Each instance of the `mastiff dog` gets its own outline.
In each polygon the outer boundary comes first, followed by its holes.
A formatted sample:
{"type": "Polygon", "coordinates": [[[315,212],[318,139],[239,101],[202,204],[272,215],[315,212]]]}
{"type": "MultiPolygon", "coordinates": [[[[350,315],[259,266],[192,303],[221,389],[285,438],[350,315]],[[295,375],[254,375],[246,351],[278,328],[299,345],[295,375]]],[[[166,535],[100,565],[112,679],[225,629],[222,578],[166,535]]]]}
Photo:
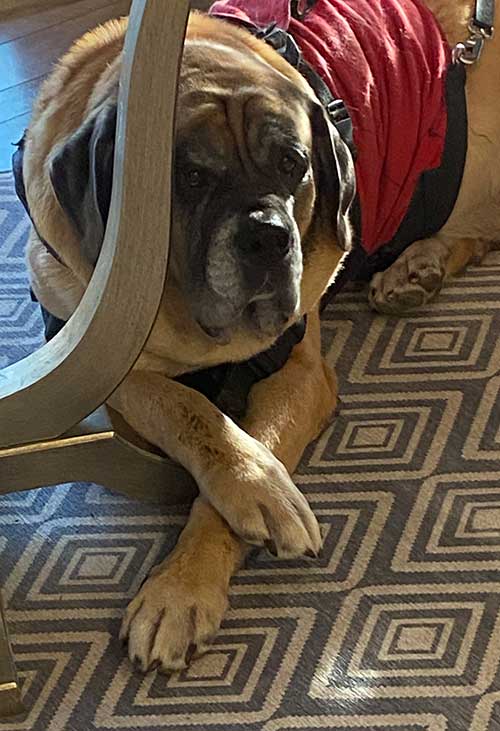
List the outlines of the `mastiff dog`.
{"type": "MultiPolygon", "coordinates": [[[[172,237],[169,269],[158,318],[138,362],[109,402],[141,436],[190,471],[200,490],[174,551],[152,571],[126,611],[121,632],[131,657],[144,669],[178,670],[209,647],[225,614],[230,580],[251,547],[264,547],[279,558],[317,557],[323,543],[316,518],[291,477],[305,449],[332,418],[337,400],[336,379],[320,350],[320,310],[350,278],[369,278],[368,301],[380,312],[399,313],[416,308],[438,292],[444,279],[481,257],[500,234],[500,44],[492,37],[492,3],[456,0],[220,0],[206,13],[190,13],[178,92],[172,237]]],[[[14,156],[15,183],[33,223],[26,252],[33,294],[42,306],[48,339],[62,327],[79,304],[100,253],[110,204],[118,89],[127,18],[110,21],[77,41],[45,80],[27,130],[14,156]]]]}

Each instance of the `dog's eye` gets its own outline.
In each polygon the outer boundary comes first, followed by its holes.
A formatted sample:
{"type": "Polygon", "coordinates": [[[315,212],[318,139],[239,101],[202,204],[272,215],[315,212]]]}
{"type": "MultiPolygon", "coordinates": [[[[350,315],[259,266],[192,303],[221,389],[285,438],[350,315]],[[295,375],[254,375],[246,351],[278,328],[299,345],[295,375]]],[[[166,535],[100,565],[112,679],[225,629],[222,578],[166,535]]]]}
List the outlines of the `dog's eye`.
{"type": "Polygon", "coordinates": [[[281,171],[288,175],[292,175],[295,171],[298,165],[298,161],[297,156],[288,153],[283,155],[280,162],[280,167],[281,171]]]}
{"type": "Polygon", "coordinates": [[[287,151],[282,153],[279,160],[278,165],[280,171],[287,179],[287,183],[290,188],[294,190],[299,184],[306,174],[308,169],[308,160],[307,155],[300,150],[296,149],[288,149],[287,151]]]}
{"type": "Polygon", "coordinates": [[[192,169],[187,172],[186,178],[188,183],[191,188],[198,188],[202,186],[204,182],[204,178],[203,174],[200,170],[196,169],[192,169]]]}

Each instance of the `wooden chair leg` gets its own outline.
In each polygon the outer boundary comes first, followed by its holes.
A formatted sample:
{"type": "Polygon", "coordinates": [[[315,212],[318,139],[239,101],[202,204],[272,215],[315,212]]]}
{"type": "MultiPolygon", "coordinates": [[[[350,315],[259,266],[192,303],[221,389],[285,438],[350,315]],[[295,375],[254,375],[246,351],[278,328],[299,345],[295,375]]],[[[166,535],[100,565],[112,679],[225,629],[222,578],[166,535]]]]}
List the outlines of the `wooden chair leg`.
{"type": "Polygon", "coordinates": [[[0,719],[1,719],[25,713],[21,700],[20,688],[16,672],[3,612],[2,602],[0,596],[0,719]]]}
{"type": "Polygon", "coordinates": [[[59,437],[0,449],[0,460],[2,475],[0,486],[0,495],[24,490],[70,482],[93,482],[136,499],[157,501],[172,505],[191,502],[197,496],[197,487],[193,479],[183,468],[141,441],[120,418],[104,405],[72,429],[59,437]]]}

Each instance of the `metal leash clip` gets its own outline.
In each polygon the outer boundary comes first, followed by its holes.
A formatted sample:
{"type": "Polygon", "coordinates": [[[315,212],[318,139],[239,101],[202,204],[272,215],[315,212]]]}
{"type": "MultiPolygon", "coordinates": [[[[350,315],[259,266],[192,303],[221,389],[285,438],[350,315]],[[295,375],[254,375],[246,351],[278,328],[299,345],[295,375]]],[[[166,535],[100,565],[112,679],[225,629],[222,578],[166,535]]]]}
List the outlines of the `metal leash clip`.
{"type": "Polygon", "coordinates": [[[473,17],[468,26],[471,36],[464,42],[459,42],[454,48],[452,52],[452,59],[453,63],[461,62],[465,65],[471,65],[478,61],[481,55],[486,40],[492,39],[494,35],[494,27],[480,25],[473,17]]]}

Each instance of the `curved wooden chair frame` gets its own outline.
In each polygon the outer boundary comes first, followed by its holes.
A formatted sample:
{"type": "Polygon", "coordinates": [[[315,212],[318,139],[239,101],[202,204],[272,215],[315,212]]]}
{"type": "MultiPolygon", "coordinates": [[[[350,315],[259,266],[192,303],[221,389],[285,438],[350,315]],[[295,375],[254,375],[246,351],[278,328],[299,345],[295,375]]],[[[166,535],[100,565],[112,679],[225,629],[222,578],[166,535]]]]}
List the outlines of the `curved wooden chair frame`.
{"type": "MultiPolygon", "coordinates": [[[[144,345],[157,315],[167,270],[171,214],[171,176],[177,84],[190,0],[133,0],[125,43],[119,98],[112,199],[109,219],[102,251],[93,276],[79,307],[61,332],[51,342],[23,360],[0,371],[0,494],[71,481],[92,481],[134,497],[157,498],[173,503],[191,500],[197,489],[190,476],[166,457],[148,448],[103,404],[131,369],[144,345]],[[106,370],[100,368],[105,352],[106,370]]],[[[0,717],[22,712],[19,688],[0,605],[0,717]]]]}

